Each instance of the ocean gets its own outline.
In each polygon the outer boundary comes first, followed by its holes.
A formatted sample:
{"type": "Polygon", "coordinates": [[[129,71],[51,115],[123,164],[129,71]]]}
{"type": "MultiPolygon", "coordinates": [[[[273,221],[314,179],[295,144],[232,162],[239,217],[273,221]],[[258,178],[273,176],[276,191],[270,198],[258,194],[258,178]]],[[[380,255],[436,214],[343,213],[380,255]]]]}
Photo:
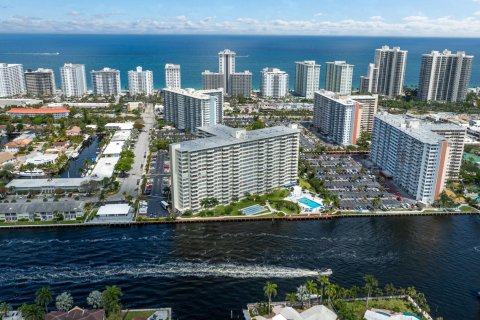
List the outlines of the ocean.
{"type": "MultiPolygon", "coordinates": [[[[358,87],[360,76],[366,74],[369,63],[373,62],[375,49],[383,45],[398,46],[408,51],[405,86],[417,86],[421,59],[421,54],[436,50],[464,51],[475,56],[470,87],[480,86],[480,39],[462,38],[352,37],[338,36],[235,36],[213,35],[22,35],[0,34],[0,62],[24,64],[24,68],[35,69],[39,67],[52,68],[56,73],[56,82],[60,87],[59,68],[66,62],[85,64],[87,72],[105,67],[115,68],[121,70],[122,87],[127,88],[127,72],[139,66],[154,72],[155,89],[163,88],[165,82],[164,66],[167,62],[181,64],[182,72],[182,86],[200,89],[202,85],[201,72],[205,70],[218,71],[217,53],[225,48],[229,48],[237,53],[236,67],[237,71],[250,70],[254,76],[254,89],[259,87],[261,69],[267,67],[277,67],[290,73],[290,87],[293,88],[294,78],[294,62],[300,60],[315,60],[322,65],[321,74],[321,88],[325,84],[325,61],[344,60],[354,65],[353,87],[358,87]]],[[[90,76],[86,76],[90,87],[90,76]]]]}

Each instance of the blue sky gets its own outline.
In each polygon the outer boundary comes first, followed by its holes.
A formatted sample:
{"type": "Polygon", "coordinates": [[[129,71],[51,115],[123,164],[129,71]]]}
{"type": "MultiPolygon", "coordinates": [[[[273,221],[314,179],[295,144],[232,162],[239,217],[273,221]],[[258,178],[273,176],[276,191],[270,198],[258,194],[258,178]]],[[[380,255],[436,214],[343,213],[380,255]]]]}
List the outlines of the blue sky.
{"type": "Polygon", "coordinates": [[[234,0],[139,0],[135,1],[123,0],[0,0],[0,32],[7,33],[17,32],[24,33],[119,33],[164,34],[249,34],[360,35],[423,36],[457,36],[480,37],[480,0],[404,0],[400,1],[376,0],[234,0]]]}

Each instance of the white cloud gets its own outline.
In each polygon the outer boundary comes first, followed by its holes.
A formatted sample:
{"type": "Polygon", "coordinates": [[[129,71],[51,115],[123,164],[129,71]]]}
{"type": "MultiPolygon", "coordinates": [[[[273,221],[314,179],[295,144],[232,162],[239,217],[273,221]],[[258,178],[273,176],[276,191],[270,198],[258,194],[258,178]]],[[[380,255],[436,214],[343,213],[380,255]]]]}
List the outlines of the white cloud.
{"type": "Polygon", "coordinates": [[[313,15],[316,17],[322,16],[325,14],[321,12],[318,12],[313,15]]]}
{"type": "Polygon", "coordinates": [[[396,23],[378,16],[360,20],[347,19],[334,21],[318,20],[288,20],[284,19],[264,20],[242,17],[231,20],[219,20],[216,16],[211,16],[200,19],[192,19],[183,15],[175,17],[156,19],[140,19],[133,21],[127,19],[111,20],[111,17],[120,13],[113,13],[96,16],[80,14],[71,14],[68,20],[54,20],[38,17],[16,16],[0,19],[0,32],[37,33],[105,33],[180,34],[196,33],[215,34],[289,34],[312,35],[334,35],[423,36],[456,36],[477,37],[480,32],[480,15],[460,19],[456,19],[448,16],[435,18],[430,18],[423,15],[415,15],[404,17],[396,23]]]}
{"type": "Polygon", "coordinates": [[[480,11],[477,11],[473,14],[479,16],[480,16],[480,11]]]}

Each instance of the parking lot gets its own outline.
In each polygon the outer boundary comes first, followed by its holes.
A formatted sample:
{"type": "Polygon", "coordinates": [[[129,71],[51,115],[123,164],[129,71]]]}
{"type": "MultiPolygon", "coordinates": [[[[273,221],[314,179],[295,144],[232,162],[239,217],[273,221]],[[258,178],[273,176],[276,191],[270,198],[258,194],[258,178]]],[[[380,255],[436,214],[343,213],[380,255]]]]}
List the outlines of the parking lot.
{"type": "Polygon", "coordinates": [[[415,205],[415,201],[403,197],[395,190],[385,184],[380,184],[373,172],[363,166],[359,160],[361,156],[339,155],[304,155],[302,157],[308,160],[312,166],[316,169],[316,177],[324,182],[324,186],[340,198],[340,210],[347,210],[362,211],[378,209],[385,211],[390,210],[408,209],[415,205]]]}
{"type": "Polygon", "coordinates": [[[169,163],[168,151],[161,150],[152,155],[150,166],[147,177],[147,181],[151,182],[151,187],[150,192],[147,196],[148,209],[147,210],[147,218],[165,217],[168,216],[168,211],[162,207],[161,202],[164,201],[168,202],[168,191],[164,188],[169,187],[169,166],[166,168],[166,163],[169,163]]]}

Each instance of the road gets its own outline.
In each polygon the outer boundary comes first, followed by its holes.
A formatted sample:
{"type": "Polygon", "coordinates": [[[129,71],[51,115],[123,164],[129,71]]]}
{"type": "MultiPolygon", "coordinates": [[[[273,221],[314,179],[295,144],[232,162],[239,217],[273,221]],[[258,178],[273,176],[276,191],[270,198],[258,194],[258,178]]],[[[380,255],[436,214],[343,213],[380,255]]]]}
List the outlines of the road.
{"type": "Polygon", "coordinates": [[[167,201],[166,197],[162,193],[163,188],[165,187],[165,183],[163,182],[163,178],[169,177],[169,173],[166,173],[163,167],[164,162],[169,160],[168,153],[162,150],[157,152],[157,160],[155,164],[151,166],[152,168],[150,175],[153,179],[153,185],[151,194],[148,197],[148,205],[147,216],[151,218],[158,217],[164,217],[168,216],[168,211],[162,208],[161,201],[167,201]]]}
{"type": "Polygon", "coordinates": [[[118,193],[109,197],[108,200],[113,201],[123,200],[123,194],[125,193],[137,198],[140,187],[139,188],[143,172],[143,166],[146,160],[146,154],[148,150],[150,142],[149,139],[150,132],[155,122],[155,118],[152,104],[147,104],[145,110],[142,114],[142,118],[145,126],[139,135],[133,151],[135,155],[134,163],[127,178],[118,178],[120,185],[120,189],[118,193]]]}

